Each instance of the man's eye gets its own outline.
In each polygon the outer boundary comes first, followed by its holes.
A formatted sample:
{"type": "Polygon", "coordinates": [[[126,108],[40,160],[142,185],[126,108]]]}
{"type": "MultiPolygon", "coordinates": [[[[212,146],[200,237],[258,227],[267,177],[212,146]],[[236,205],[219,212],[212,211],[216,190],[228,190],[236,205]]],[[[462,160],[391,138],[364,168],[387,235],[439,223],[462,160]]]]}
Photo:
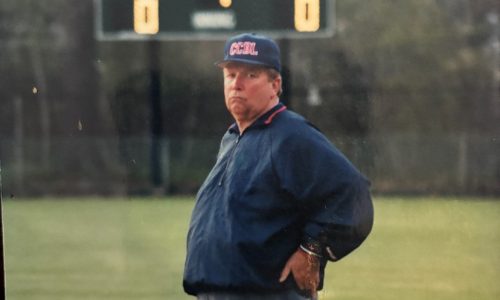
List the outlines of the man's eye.
{"type": "Polygon", "coordinates": [[[247,77],[251,78],[255,78],[259,76],[258,75],[257,73],[249,73],[248,72],[247,77]]]}

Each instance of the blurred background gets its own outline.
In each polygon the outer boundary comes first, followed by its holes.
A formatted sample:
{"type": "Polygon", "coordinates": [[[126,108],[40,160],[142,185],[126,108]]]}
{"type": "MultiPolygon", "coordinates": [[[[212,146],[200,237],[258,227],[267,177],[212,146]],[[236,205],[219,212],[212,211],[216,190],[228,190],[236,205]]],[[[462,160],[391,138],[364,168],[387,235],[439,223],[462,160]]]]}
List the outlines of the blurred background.
{"type": "MultiPolygon", "coordinates": [[[[4,196],[74,195],[193,194],[213,164],[220,138],[232,121],[223,104],[222,79],[213,62],[221,58],[224,41],[234,31],[212,29],[196,35],[196,29],[181,35],[133,33],[120,35],[132,10],[133,1],[5,0],[0,3],[0,157],[2,161],[4,196]]],[[[500,194],[500,57],[499,2],[492,0],[379,1],[342,0],[328,1],[328,23],[322,35],[272,34],[282,46],[286,81],[283,102],[312,121],[372,180],[374,191],[380,193],[482,194],[495,195],[500,194]]],[[[223,9],[224,1],[168,1],[174,9],[189,6],[199,10],[223,9]]],[[[261,12],[284,4],[276,0],[261,9],[262,1],[247,5],[261,12]]],[[[259,28],[260,24],[256,21],[245,28],[259,28]]]]}
{"type": "Polygon", "coordinates": [[[8,299],[83,299],[189,299],[181,289],[186,234],[196,191],[214,163],[221,137],[233,121],[224,106],[222,73],[213,63],[222,57],[225,39],[239,31],[264,33],[273,36],[282,48],[284,94],[280,100],[319,127],[371,180],[375,209],[375,226],[366,243],[346,259],[328,266],[325,287],[319,299],[451,299],[455,300],[500,299],[500,65],[500,1],[494,0],[209,0],[0,0],[0,187],[4,199],[5,262],[8,299]]]}

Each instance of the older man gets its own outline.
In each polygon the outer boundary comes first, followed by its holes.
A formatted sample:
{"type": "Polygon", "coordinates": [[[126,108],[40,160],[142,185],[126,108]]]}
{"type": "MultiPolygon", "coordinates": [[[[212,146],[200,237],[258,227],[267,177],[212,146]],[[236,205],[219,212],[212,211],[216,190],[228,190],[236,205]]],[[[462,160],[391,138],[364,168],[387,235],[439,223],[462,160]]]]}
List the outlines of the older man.
{"type": "Polygon", "coordinates": [[[279,100],[282,82],[281,75],[280,50],[274,41],[266,37],[253,34],[242,34],[228,39],[224,49],[224,59],[216,63],[223,71],[225,104],[235,121],[223,137],[215,165],[198,192],[187,239],[187,254],[183,284],[186,292],[201,299],[225,300],[248,299],[315,299],[317,292],[323,287],[324,271],[327,261],[337,261],[351,252],[363,242],[371,230],[373,222],[373,210],[368,181],[319,131],[301,116],[288,110],[279,100]]]}

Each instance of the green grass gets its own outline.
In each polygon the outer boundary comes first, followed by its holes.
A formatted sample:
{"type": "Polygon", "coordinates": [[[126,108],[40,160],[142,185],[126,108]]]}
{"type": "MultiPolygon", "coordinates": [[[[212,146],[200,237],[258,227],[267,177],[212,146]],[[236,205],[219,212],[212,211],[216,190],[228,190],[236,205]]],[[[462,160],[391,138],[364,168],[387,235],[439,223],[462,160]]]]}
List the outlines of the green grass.
{"type": "Polygon", "coordinates": [[[181,287],[182,273],[185,249],[185,236],[193,201],[144,199],[103,201],[96,199],[81,199],[64,201],[48,200],[26,201],[6,201],[5,206],[5,223],[7,290],[9,299],[137,299],[181,299],[184,295],[181,287]]]}
{"type": "MultiPolygon", "coordinates": [[[[117,199],[109,200],[85,198],[60,200],[9,200],[4,203],[4,225],[6,247],[7,299],[23,300],[28,299],[76,299],[194,299],[183,294],[181,282],[185,250],[185,236],[193,202],[191,198],[175,199],[117,199]]],[[[364,245],[340,262],[328,264],[325,288],[319,299],[500,299],[500,201],[473,199],[377,198],[375,202],[376,216],[374,230],[364,245]]]]}

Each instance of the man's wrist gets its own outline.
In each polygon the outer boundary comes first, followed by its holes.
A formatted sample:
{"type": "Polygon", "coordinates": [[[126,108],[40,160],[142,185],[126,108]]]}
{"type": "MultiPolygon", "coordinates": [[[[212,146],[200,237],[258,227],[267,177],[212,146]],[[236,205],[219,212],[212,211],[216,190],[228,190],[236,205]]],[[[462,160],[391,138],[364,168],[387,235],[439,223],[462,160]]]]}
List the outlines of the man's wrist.
{"type": "Polygon", "coordinates": [[[301,244],[299,247],[300,249],[301,250],[311,256],[318,257],[316,258],[320,258],[323,256],[315,252],[310,250],[301,244]]]}
{"type": "Polygon", "coordinates": [[[310,255],[315,256],[320,258],[323,257],[323,246],[319,242],[312,238],[308,236],[305,236],[300,245],[300,249],[302,249],[302,250],[310,255]]]}

